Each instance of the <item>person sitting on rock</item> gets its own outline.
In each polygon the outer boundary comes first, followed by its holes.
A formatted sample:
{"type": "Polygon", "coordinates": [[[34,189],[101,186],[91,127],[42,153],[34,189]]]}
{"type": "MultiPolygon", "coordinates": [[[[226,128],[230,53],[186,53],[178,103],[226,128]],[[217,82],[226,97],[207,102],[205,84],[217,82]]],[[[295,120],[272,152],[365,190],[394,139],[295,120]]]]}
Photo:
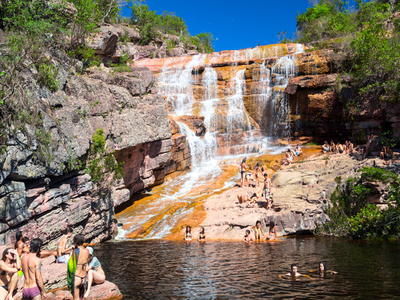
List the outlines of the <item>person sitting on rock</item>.
{"type": "Polygon", "coordinates": [[[188,226],[187,225],[185,233],[185,237],[184,240],[187,241],[191,241],[192,239],[191,228],[192,227],[188,226]]]}
{"type": "Polygon", "coordinates": [[[330,151],[335,154],[337,153],[337,149],[335,143],[334,144],[333,140],[331,140],[330,145],[330,151]]]}
{"type": "Polygon", "coordinates": [[[250,228],[254,230],[255,241],[256,240],[262,240],[264,238],[264,234],[261,226],[261,221],[257,221],[255,226],[253,226],[250,228]]]}
{"type": "Polygon", "coordinates": [[[251,234],[250,230],[247,229],[245,232],[245,235],[243,239],[244,242],[252,242],[253,240],[250,234],[251,234]]]}
{"type": "Polygon", "coordinates": [[[267,173],[264,173],[264,187],[263,187],[266,203],[267,201],[267,209],[269,209],[270,205],[270,199],[271,183],[271,179],[269,178],[267,173]]]}
{"type": "Polygon", "coordinates": [[[387,154],[386,151],[386,146],[384,146],[383,145],[382,150],[380,153],[380,157],[381,159],[385,159],[387,154]]]}
{"type": "Polygon", "coordinates": [[[349,140],[348,143],[348,147],[347,145],[348,151],[349,155],[350,154],[354,153],[354,147],[353,142],[352,144],[349,140]]]}
{"type": "Polygon", "coordinates": [[[269,235],[267,235],[266,240],[271,241],[277,239],[277,229],[274,222],[272,221],[270,221],[269,228],[269,235]]]}
{"type": "Polygon", "coordinates": [[[287,149],[285,156],[285,157],[282,162],[283,162],[283,164],[291,165],[290,164],[292,163],[293,159],[293,157],[290,149],[287,149]]]}
{"type": "Polygon", "coordinates": [[[303,152],[300,146],[298,145],[300,144],[297,144],[294,150],[296,156],[300,156],[298,155],[303,154],[303,152]]]}
{"type": "Polygon", "coordinates": [[[14,291],[17,287],[18,279],[18,273],[21,267],[18,253],[19,252],[15,249],[8,248],[3,251],[2,258],[0,261],[0,299],[13,300],[13,295],[14,291]]]}
{"type": "Polygon", "coordinates": [[[324,141],[324,144],[322,146],[322,152],[325,153],[329,152],[330,150],[330,149],[329,145],[327,141],[324,141]]]}
{"type": "Polygon", "coordinates": [[[392,151],[391,147],[388,146],[386,149],[386,158],[391,159],[393,158],[393,149],[392,151]]]}
{"type": "Polygon", "coordinates": [[[206,240],[205,231],[204,227],[201,227],[200,230],[198,237],[198,241],[201,242],[205,242],[206,240]]]}
{"type": "Polygon", "coordinates": [[[97,257],[93,257],[93,248],[91,247],[86,247],[86,248],[89,252],[89,261],[88,259],[89,264],[87,268],[87,290],[85,294],[84,293],[84,298],[87,298],[90,292],[91,287],[93,283],[96,284],[101,284],[105,282],[105,278],[106,278],[105,274],[97,257]]]}
{"type": "Polygon", "coordinates": [[[344,147],[343,146],[340,142],[336,145],[337,148],[337,150],[341,155],[344,151],[344,147]]]}
{"type": "Polygon", "coordinates": [[[68,263],[68,262],[70,258],[69,252],[70,253],[72,249],[72,247],[67,248],[67,243],[68,239],[72,237],[73,227],[69,225],[65,231],[65,234],[58,240],[56,258],[57,256],[57,262],[62,263],[68,263]]]}

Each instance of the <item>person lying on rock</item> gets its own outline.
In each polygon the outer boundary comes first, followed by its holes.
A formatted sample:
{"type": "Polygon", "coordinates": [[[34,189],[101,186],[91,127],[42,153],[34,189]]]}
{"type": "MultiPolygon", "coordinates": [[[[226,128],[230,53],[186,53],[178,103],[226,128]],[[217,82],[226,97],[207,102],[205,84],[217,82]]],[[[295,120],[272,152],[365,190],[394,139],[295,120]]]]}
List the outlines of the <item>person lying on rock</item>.
{"type": "Polygon", "coordinates": [[[23,300],[40,300],[46,298],[45,290],[41,273],[41,264],[40,255],[42,244],[42,240],[38,238],[34,238],[30,243],[30,253],[26,254],[22,259],[22,270],[24,274],[23,295],[23,300]]]}
{"type": "Polygon", "coordinates": [[[277,229],[274,222],[272,221],[270,221],[269,228],[269,234],[267,235],[266,240],[270,241],[278,239],[277,238],[277,229]]]}
{"type": "Polygon", "coordinates": [[[85,248],[89,251],[89,264],[87,268],[87,290],[83,298],[87,298],[90,292],[91,287],[93,283],[97,284],[101,284],[105,282],[105,274],[98,259],[96,259],[98,258],[93,256],[93,249],[94,248],[90,247],[85,248]]]}
{"type": "Polygon", "coordinates": [[[15,249],[8,248],[3,251],[2,259],[0,261],[0,299],[13,300],[13,291],[17,288],[18,278],[18,271],[20,271],[20,261],[18,253],[15,249]]]}
{"type": "Polygon", "coordinates": [[[187,225],[185,233],[185,237],[184,240],[187,241],[191,241],[192,239],[191,228],[192,227],[188,226],[187,225]]]}
{"type": "Polygon", "coordinates": [[[250,204],[254,203],[258,200],[258,196],[257,193],[251,193],[248,195],[237,195],[237,198],[240,204],[245,204],[243,203],[249,202],[250,204]]]}
{"type": "Polygon", "coordinates": [[[254,232],[255,240],[259,240],[264,239],[264,235],[261,225],[261,221],[257,221],[255,226],[252,226],[251,229],[255,231],[254,232]]]}
{"type": "Polygon", "coordinates": [[[200,242],[205,242],[206,240],[205,231],[204,227],[201,227],[200,230],[198,238],[199,243],[200,242]]]}
{"type": "Polygon", "coordinates": [[[247,229],[245,232],[245,234],[243,240],[245,242],[252,242],[253,240],[250,234],[251,234],[250,230],[247,229]]]}

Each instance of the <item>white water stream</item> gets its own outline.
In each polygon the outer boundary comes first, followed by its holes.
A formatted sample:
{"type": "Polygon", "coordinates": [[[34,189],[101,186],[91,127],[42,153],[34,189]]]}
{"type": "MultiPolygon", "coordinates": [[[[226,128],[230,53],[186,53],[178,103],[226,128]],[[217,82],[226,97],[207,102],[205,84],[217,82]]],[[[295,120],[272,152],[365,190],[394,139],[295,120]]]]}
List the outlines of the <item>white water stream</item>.
{"type": "MultiPolygon", "coordinates": [[[[277,45],[269,48],[259,47],[237,51],[232,54],[231,81],[227,94],[223,99],[219,98],[218,73],[209,65],[218,59],[218,55],[199,55],[193,56],[192,60],[183,67],[169,67],[175,58],[171,58],[164,66],[158,78],[159,92],[171,106],[170,113],[177,116],[199,114],[204,116],[204,123],[208,132],[202,137],[196,136],[194,132],[185,124],[178,122],[181,134],[185,134],[190,147],[192,158],[192,170],[185,174],[162,185],[161,192],[153,202],[140,204],[133,214],[122,214],[119,218],[120,222],[130,224],[119,237],[124,238],[125,234],[133,232],[141,228],[153,218],[163,215],[150,229],[146,231],[145,238],[163,238],[174,228],[179,221],[189,216],[193,209],[192,203],[202,196],[191,192],[199,188],[205,189],[215,181],[222,172],[221,165],[235,163],[244,156],[254,155],[267,151],[281,151],[281,148],[271,147],[268,143],[268,136],[279,136],[284,138],[290,136],[290,125],[288,117],[290,110],[287,96],[283,92],[290,79],[298,73],[296,58],[292,55],[282,56],[282,46],[277,45]],[[259,79],[256,98],[257,108],[262,113],[262,130],[267,136],[263,136],[253,128],[243,100],[246,84],[243,67],[238,70],[238,60],[277,58],[271,67],[264,61],[257,70],[259,79]],[[234,149],[237,155],[217,155],[222,140],[222,147],[234,149]],[[195,99],[193,92],[194,85],[202,87],[203,93],[202,99],[195,99]],[[198,78],[198,67],[204,64],[206,60],[210,64],[205,66],[201,81],[198,78]],[[172,213],[167,213],[178,202],[187,203],[172,213]],[[236,152],[235,147],[241,150],[236,152]]],[[[231,187],[240,179],[237,172],[234,176],[225,181],[222,190],[231,187]]],[[[303,46],[298,44],[296,48],[296,53],[304,52],[303,46]]]]}

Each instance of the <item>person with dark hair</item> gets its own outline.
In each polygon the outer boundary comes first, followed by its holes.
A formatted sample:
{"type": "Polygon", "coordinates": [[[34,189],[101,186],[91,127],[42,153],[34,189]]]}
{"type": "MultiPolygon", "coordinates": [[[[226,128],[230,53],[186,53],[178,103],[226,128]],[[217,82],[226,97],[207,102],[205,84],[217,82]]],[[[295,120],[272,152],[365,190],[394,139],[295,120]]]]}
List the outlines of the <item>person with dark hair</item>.
{"type": "Polygon", "coordinates": [[[28,237],[23,237],[21,240],[23,243],[24,244],[22,252],[21,257],[26,254],[30,252],[30,242],[28,237]]]}
{"type": "Polygon", "coordinates": [[[15,249],[8,248],[3,251],[2,259],[0,261],[0,299],[13,300],[13,291],[17,288],[18,278],[18,272],[20,269],[20,261],[18,253],[15,249]]]}
{"type": "Polygon", "coordinates": [[[41,266],[40,253],[42,245],[42,239],[36,238],[31,241],[30,246],[30,253],[26,254],[22,259],[22,268],[25,278],[23,288],[23,300],[40,300],[46,297],[43,281],[41,273],[41,266]]]}
{"type": "Polygon", "coordinates": [[[245,186],[244,185],[244,182],[247,165],[246,164],[247,158],[245,157],[240,164],[239,169],[240,169],[241,177],[241,187],[245,186]]]}
{"type": "Polygon", "coordinates": [[[57,262],[62,263],[67,263],[70,258],[69,254],[72,249],[72,247],[67,248],[67,243],[69,238],[71,238],[73,231],[73,227],[71,226],[67,226],[65,233],[58,241],[57,246],[57,252],[56,254],[57,262]]]}
{"type": "MultiPolygon", "coordinates": [[[[320,262],[318,266],[318,273],[320,277],[325,277],[326,273],[334,274],[338,274],[337,273],[336,271],[328,270],[326,266],[325,262],[320,262]]],[[[313,272],[316,270],[312,270],[309,272],[313,272]]]]}
{"type": "Polygon", "coordinates": [[[72,294],[74,300],[77,300],[84,297],[84,289],[86,284],[87,274],[87,268],[90,252],[82,246],[85,242],[85,238],[83,234],[79,234],[74,237],[74,242],[75,248],[72,252],[71,258],[68,262],[67,275],[68,287],[72,294]]]}
{"type": "Polygon", "coordinates": [[[282,160],[282,164],[284,164],[285,166],[285,164],[289,165],[291,164],[293,160],[293,156],[291,150],[289,149],[287,149],[284,159],[282,160]]]}
{"type": "Polygon", "coordinates": [[[271,241],[276,239],[277,237],[277,229],[274,222],[272,221],[270,221],[269,228],[269,234],[266,238],[266,240],[267,240],[271,241]]]}
{"type": "Polygon", "coordinates": [[[252,236],[250,235],[251,233],[249,229],[248,228],[245,232],[245,235],[243,239],[244,242],[251,242],[254,240],[250,237],[252,236]]]}
{"type": "Polygon", "coordinates": [[[264,238],[264,234],[261,226],[261,221],[257,221],[255,226],[253,226],[250,228],[254,230],[255,240],[262,240],[260,239],[264,238]]]}
{"type": "Polygon", "coordinates": [[[185,237],[184,240],[187,241],[191,241],[192,239],[191,228],[192,227],[188,226],[187,225],[185,233],[185,237]]]}
{"type": "Polygon", "coordinates": [[[200,230],[198,237],[198,241],[201,242],[205,242],[206,240],[205,231],[204,227],[201,227],[200,230]]]}
{"type": "Polygon", "coordinates": [[[17,231],[16,234],[16,241],[14,245],[14,250],[15,248],[18,252],[18,255],[21,257],[24,246],[24,242],[23,244],[22,239],[24,236],[22,231],[17,231]]]}
{"type": "Polygon", "coordinates": [[[271,184],[271,179],[269,178],[267,173],[264,173],[264,184],[263,189],[264,191],[265,199],[267,202],[267,209],[271,208],[270,207],[270,202],[271,184]]]}
{"type": "Polygon", "coordinates": [[[302,276],[303,275],[297,272],[298,268],[297,270],[297,266],[294,262],[292,265],[291,263],[291,272],[286,274],[286,275],[294,277],[302,276]]]}
{"type": "Polygon", "coordinates": [[[105,278],[106,278],[105,274],[98,259],[96,259],[98,258],[93,256],[93,249],[94,248],[90,247],[85,248],[88,250],[90,255],[88,260],[89,264],[87,270],[87,277],[88,279],[87,290],[83,298],[87,298],[90,292],[91,287],[93,283],[97,284],[101,284],[105,282],[105,278]]]}
{"type": "Polygon", "coordinates": [[[111,237],[114,238],[118,235],[118,223],[117,218],[116,220],[115,218],[111,220],[110,229],[111,233],[111,237]]]}

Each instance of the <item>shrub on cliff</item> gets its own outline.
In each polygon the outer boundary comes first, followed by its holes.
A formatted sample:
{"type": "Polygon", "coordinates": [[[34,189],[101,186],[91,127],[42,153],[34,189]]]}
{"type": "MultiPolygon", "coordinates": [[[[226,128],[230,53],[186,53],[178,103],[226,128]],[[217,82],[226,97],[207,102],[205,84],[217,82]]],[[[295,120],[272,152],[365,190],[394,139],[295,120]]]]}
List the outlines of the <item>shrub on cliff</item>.
{"type": "Polygon", "coordinates": [[[335,179],[338,185],[331,197],[332,206],[327,211],[331,221],[321,226],[317,229],[316,234],[322,235],[345,236],[368,239],[377,238],[400,238],[400,179],[398,175],[386,170],[369,167],[358,171],[362,173],[356,178],[349,178],[342,186],[340,178],[335,179]],[[387,200],[388,208],[384,210],[379,210],[376,206],[369,203],[369,198],[377,194],[376,188],[380,186],[386,186],[385,192],[383,196],[387,200]]]}
{"type": "Polygon", "coordinates": [[[115,158],[113,152],[107,152],[106,141],[104,135],[104,130],[100,128],[92,135],[92,141],[87,161],[86,169],[86,173],[90,175],[93,182],[101,189],[107,188],[114,184],[117,180],[122,179],[124,175],[123,171],[123,167],[124,163],[118,163],[115,158]]]}

